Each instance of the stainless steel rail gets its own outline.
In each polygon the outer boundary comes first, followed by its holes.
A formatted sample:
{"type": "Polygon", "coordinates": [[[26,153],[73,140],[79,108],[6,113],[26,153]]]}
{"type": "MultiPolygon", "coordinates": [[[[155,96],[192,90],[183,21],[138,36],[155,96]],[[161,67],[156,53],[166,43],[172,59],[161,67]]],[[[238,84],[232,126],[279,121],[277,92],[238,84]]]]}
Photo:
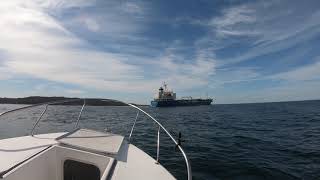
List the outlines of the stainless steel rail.
{"type": "Polygon", "coordinates": [[[146,115],[159,125],[158,133],[157,150],[157,161],[155,162],[158,162],[159,154],[160,142],[159,138],[160,134],[160,128],[167,134],[176,145],[182,154],[184,158],[186,163],[188,176],[188,180],[192,180],[192,174],[191,165],[189,160],[186,154],[183,149],[177,142],[170,133],[166,130],[162,124],[149,114],[140,108],[132,104],[127,104],[130,106],[138,110],[146,115]]]}
{"type": "MultiPolygon", "coordinates": [[[[181,146],[165,128],[161,123],[149,114],[140,108],[135,105],[126,103],[119,101],[117,101],[125,104],[134,108],[138,110],[136,117],[129,136],[129,143],[132,136],[135,125],[139,115],[139,111],[146,115],[158,125],[157,138],[157,152],[156,163],[159,163],[160,149],[160,130],[162,129],[170,138],[178,148],[182,154],[184,158],[186,164],[187,170],[188,180],[192,180],[192,174],[191,165],[189,160],[185,152],[181,146]]],[[[84,102],[78,116],[76,123],[75,128],[77,128],[83,111],[86,104],[86,100],[84,99],[70,99],[66,100],[58,101],[43,103],[27,106],[15,109],[0,113],[0,117],[6,114],[22,110],[33,108],[39,106],[45,105],[45,108],[35,123],[32,129],[30,134],[33,136],[34,135],[34,131],[37,126],[46,112],[49,105],[60,104],[69,102],[73,102],[83,100],[84,102]]],[[[103,99],[99,99],[102,101],[107,101],[109,100],[103,99]]]]}
{"type": "Polygon", "coordinates": [[[136,117],[133,125],[131,129],[130,134],[128,140],[129,138],[129,143],[131,139],[131,138],[135,125],[138,118],[139,114],[140,111],[138,111],[136,115],[136,117]]]}
{"type": "Polygon", "coordinates": [[[78,125],[83,111],[86,104],[86,100],[84,98],[83,103],[83,105],[79,113],[78,118],[76,124],[74,128],[78,128],[78,125]]]}
{"type": "Polygon", "coordinates": [[[35,135],[34,134],[34,131],[36,127],[45,113],[46,112],[49,105],[47,105],[49,104],[45,105],[45,109],[43,111],[40,116],[35,123],[31,131],[31,136],[35,135]]]}
{"type": "Polygon", "coordinates": [[[10,110],[0,113],[0,117],[6,114],[14,112],[23,110],[33,108],[39,106],[45,105],[49,105],[60,104],[68,102],[73,102],[81,100],[82,99],[70,99],[66,100],[63,100],[50,102],[35,104],[27,106],[26,106],[19,108],[10,110]]]}
{"type": "Polygon", "coordinates": [[[157,139],[157,152],[156,163],[159,164],[159,160],[160,146],[160,127],[159,125],[157,136],[158,134],[157,139]]]}
{"type": "MultiPolygon", "coordinates": [[[[72,102],[79,101],[82,99],[70,99],[66,100],[54,101],[52,102],[42,103],[26,106],[19,108],[11,110],[10,110],[0,113],[0,117],[7,114],[23,110],[30,109],[36,107],[45,105],[45,109],[44,109],[39,117],[35,123],[30,133],[31,136],[35,135],[34,134],[35,128],[37,127],[43,116],[46,112],[49,105],[60,104],[66,103],[68,102],[72,102]]],[[[80,112],[80,115],[79,115],[77,123],[78,123],[80,116],[81,118],[81,112],[82,114],[83,106],[80,112]]]]}

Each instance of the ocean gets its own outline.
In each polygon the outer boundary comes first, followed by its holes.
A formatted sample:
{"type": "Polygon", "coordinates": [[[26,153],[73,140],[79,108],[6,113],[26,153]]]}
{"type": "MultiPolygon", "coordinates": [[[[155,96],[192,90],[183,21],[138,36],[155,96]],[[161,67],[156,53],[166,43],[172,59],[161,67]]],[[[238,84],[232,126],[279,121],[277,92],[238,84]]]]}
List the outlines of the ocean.
{"type": "MultiPolygon", "coordinates": [[[[180,131],[183,139],[182,145],[191,162],[193,175],[193,179],[198,180],[224,179],[247,180],[271,180],[320,179],[320,101],[301,101],[299,102],[265,103],[251,104],[220,105],[189,107],[161,108],[141,107],[157,119],[177,138],[180,131]]],[[[89,128],[116,133],[128,136],[135,117],[136,111],[128,107],[92,107],[86,107],[80,122],[80,127],[89,128]]],[[[49,106],[48,114],[44,116],[36,131],[37,133],[58,132],[72,129],[81,106],[49,106]]],[[[0,139],[25,135],[29,134],[34,123],[41,112],[41,107],[13,114],[0,117],[0,139]]],[[[161,132],[160,145],[160,163],[166,167],[177,179],[186,179],[186,168],[183,158],[173,143],[164,132],[161,132]]],[[[156,157],[157,126],[145,116],[140,114],[132,136],[132,143],[147,152],[152,157],[156,157]]],[[[20,105],[0,105],[0,112],[22,106],[20,105]]]]}

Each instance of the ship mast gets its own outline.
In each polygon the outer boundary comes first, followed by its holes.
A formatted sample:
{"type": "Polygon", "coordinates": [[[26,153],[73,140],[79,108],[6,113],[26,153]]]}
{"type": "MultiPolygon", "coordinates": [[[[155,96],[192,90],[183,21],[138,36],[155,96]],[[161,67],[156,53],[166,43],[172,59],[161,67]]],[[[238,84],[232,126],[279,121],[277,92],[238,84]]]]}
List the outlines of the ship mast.
{"type": "Polygon", "coordinates": [[[166,82],[163,82],[163,84],[165,92],[169,91],[167,90],[167,86],[166,82]]]}

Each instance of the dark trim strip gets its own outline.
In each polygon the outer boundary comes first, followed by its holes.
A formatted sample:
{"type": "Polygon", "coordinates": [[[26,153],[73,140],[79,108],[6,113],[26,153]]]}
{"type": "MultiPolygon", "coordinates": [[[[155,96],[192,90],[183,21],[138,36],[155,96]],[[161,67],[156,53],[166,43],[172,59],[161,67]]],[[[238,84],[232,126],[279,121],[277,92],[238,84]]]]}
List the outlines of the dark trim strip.
{"type": "Polygon", "coordinates": [[[109,171],[107,176],[105,180],[111,180],[112,177],[114,173],[114,170],[117,164],[117,160],[115,158],[110,169],[110,171],[109,171]]]}
{"type": "Polygon", "coordinates": [[[102,155],[103,156],[115,158],[117,155],[117,153],[113,154],[115,153],[102,152],[97,150],[81,147],[68,144],[60,142],[59,141],[59,145],[62,147],[70,148],[73,149],[87,152],[92,153],[99,155],[102,155]]]}
{"type": "Polygon", "coordinates": [[[55,140],[59,140],[68,136],[74,133],[80,129],[81,128],[77,128],[75,129],[60,136],[56,138],[55,139],[55,140]]]}
{"type": "Polygon", "coordinates": [[[0,172],[0,179],[3,179],[3,176],[20,165],[31,159],[41,153],[47,150],[53,146],[51,145],[46,148],[37,153],[26,159],[18,163],[11,167],[7,170],[0,172]]]}

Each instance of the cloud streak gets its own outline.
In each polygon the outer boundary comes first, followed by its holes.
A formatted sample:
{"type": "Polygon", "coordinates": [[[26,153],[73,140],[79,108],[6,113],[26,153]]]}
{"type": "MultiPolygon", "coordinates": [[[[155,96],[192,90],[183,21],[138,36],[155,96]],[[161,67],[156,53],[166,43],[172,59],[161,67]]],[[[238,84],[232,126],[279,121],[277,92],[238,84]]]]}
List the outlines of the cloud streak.
{"type": "Polygon", "coordinates": [[[224,58],[223,62],[219,62],[219,65],[223,66],[251,60],[257,57],[285,50],[289,48],[305,42],[318,36],[320,29],[320,23],[318,20],[320,17],[320,12],[316,5],[306,7],[301,1],[283,1],[279,2],[271,1],[265,2],[259,1],[257,2],[247,3],[230,7],[222,10],[222,15],[213,17],[207,24],[208,27],[211,31],[206,38],[201,39],[203,43],[211,42],[209,43],[216,42],[213,45],[215,49],[228,48],[234,44],[239,43],[244,44],[248,47],[246,51],[229,58],[224,58]]]}
{"type": "MultiPolygon", "coordinates": [[[[76,84],[86,88],[93,88],[101,91],[128,92],[150,92],[157,87],[162,81],[167,80],[173,83],[180,87],[186,87],[185,83],[188,82],[189,87],[206,84],[202,79],[207,77],[210,72],[214,67],[206,58],[204,52],[200,53],[195,63],[188,63],[180,64],[171,59],[165,62],[168,66],[162,63],[160,66],[156,67],[158,57],[154,57],[155,60],[151,60],[149,64],[137,65],[139,61],[146,59],[145,57],[132,56],[129,54],[121,54],[97,49],[93,44],[89,43],[84,39],[64,26],[65,24],[59,21],[53,16],[47,13],[48,9],[55,12],[59,12],[63,10],[70,10],[70,8],[79,7],[84,8],[93,5],[81,0],[79,4],[66,1],[55,2],[51,1],[44,2],[39,5],[33,1],[13,1],[10,3],[1,4],[0,9],[0,16],[2,20],[0,23],[0,27],[2,31],[0,35],[0,47],[7,55],[6,59],[1,60],[2,69],[13,72],[19,76],[28,76],[56,82],[76,84]],[[149,67],[153,69],[154,76],[148,77],[144,69],[149,67]]],[[[105,15],[99,19],[99,14],[82,14],[72,17],[73,21],[65,26],[77,27],[83,23],[89,30],[95,33],[102,33],[105,35],[115,35],[114,38],[122,38],[122,34],[130,35],[136,33],[141,25],[137,23],[133,25],[124,23],[123,20],[126,16],[133,15],[141,16],[143,10],[138,5],[131,3],[127,3],[116,8],[124,10],[118,15],[113,10],[113,15],[105,15]]]]}
{"type": "MultiPolygon", "coordinates": [[[[280,73],[272,76],[272,78],[285,80],[292,81],[307,81],[316,80],[320,80],[320,61],[316,61],[315,63],[309,64],[295,69],[290,71],[280,73]]],[[[320,59],[320,58],[316,58],[319,59],[320,59]]]]}

